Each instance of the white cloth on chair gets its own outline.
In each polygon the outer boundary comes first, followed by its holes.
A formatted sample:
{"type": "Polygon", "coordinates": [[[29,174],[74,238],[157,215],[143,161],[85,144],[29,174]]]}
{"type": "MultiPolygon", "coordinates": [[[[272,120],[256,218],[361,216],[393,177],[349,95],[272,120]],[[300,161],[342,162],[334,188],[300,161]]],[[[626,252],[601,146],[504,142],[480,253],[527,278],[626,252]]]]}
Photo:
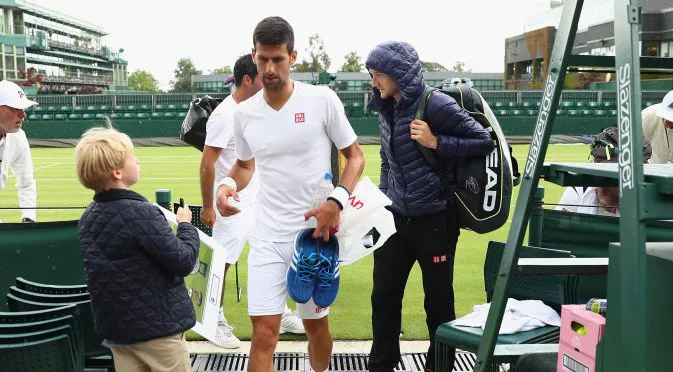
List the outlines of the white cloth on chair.
{"type": "MultiPolygon", "coordinates": [[[[509,334],[536,329],[548,325],[560,327],[561,321],[559,314],[556,311],[539,300],[528,300],[520,301],[509,297],[506,307],[500,329],[499,334],[509,334]]],[[[488,315],[490,303],[475,305],[472,312],[456,320],[454,324],[458,326],[477,327],[484,329],[488,315]]]]}

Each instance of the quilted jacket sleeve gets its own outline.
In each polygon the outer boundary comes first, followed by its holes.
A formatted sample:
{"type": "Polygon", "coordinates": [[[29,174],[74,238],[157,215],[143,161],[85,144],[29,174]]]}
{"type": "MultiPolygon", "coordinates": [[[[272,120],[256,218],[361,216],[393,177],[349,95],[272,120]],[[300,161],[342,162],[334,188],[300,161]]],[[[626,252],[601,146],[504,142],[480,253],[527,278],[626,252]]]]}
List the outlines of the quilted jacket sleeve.
{"type": "Polygon", "coordinates": [[[434,93],[430,98],[426,110],[426,116],[434,133],[438,136],[438,144],[437,151],[440,156],[446,159],[450,158],[471,157],[485,155],[492,151],[494,147],[493,142],[488,132],[475,120],[452,98],[446,95],[434,93]]]}
{"type": "Polygon", "coordinates": [[[379,189],[385,194],[387,190],[388,186],[388,179],[389,165],[387,157],[384,150],[381,145],[380,152],[381,161],[380,172],[379,189]]]}
{"type": "Polygon", "coordinates": [[[161,211],[156,206],[148,206],[151,208],[149,221],[139,221],[134,225],[137,230],[136,235],[140,241],[140,245],[146,250],[149,255],[153,258],[164,268],[175,275],[183,277],[187,276],[193,269],[198,256],[200,241],[196,228],[188,223],[179,223],[177,230],[177,235],[173,232],[161,211]]]}

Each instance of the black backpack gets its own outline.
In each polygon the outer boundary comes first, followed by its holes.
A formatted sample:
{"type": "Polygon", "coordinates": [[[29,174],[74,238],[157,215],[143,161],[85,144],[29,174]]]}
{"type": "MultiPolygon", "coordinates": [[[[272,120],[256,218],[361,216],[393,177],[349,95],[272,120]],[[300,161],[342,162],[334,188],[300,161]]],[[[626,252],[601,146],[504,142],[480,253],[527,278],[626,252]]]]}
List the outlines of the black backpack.
{"type": "Polygon", "coordinates": [[[205,96],[194,100],[190,103],[190,107],[180,129],[180,138],[185,142],[193,146],[202,152],[205,144],[206,134],[206,125],[209,117],[215,109],[222,101],[222,99],[209,97],[211,96],[205,96]]]}
{"type": "MultiPolygon", "coordinates": [[[[456,202],[456,216],[459,227],[481,233],[488,233],[501,227],[508,219],[513,187],[519,184],[518,165],[496,118],[477,90],[469,86],[466,80],[457,84],[439,89],[428,87],[424,90],[415,118],[425,121],[425,108],[430,95],[440,93],[449,95],[489,132],[495,144],[494,150],[486,156],[456,159],[455,182],[451,184],[445,172],[445,168],[435,150],[427,148],[416,142],[421,153],[439,177],[445,194],[454,194],[456,202]]],[[[433,133],[437,133],[432,123],[427,122],[433,133]]]]}
{"type": "MultiPolygon", "coordinates": [[[[619,154],[619,132],[618,127],[614,126],[613,127],[603,128],[600,133],[590,139],[590,157],[595,163],[610,162],[617,162],[619,154]]],[[[650,141],[643,136],[643,162],[647,163],[652,154],[652,149],[650,141]]]]}

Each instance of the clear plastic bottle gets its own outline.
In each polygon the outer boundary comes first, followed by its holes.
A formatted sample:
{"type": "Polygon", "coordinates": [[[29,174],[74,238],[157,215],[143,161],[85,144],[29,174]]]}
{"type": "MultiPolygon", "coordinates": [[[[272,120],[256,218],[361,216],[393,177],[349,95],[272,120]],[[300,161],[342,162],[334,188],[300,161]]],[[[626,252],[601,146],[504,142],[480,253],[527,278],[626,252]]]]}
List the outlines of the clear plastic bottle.
{"type": "MultiPolygon", "coordinates": [[[[321,204],[325,203],[327,199],[331,194],[334,189],[332,182],[333,177],[331,173],[326,173],[320,181],[317,186],[313,198],[311,208],[312,209],[319,207],[321,204]]],[[[310,217],[306,224],[307,228],[315,228],[317,225],[317,221],[315,217],[310,217]]]]}

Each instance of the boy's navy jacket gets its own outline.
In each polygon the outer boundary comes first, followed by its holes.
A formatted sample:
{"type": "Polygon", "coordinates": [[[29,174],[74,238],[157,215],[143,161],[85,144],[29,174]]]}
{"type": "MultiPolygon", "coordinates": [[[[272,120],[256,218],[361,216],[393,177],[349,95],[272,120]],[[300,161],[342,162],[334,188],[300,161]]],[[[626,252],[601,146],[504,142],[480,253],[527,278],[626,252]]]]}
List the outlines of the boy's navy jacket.
{"type": "Polygon", "coordinates": [[[102,338],[118,344],[131,344],[173,335],[192,328],[195,324],[195,313],[183,279],[195,267],[200,241],[196,228],[188,223],[180,223],[175,235],[159,207],[151,204],[142,196],[130,190],[113,189],[96,194],[79,221],[78,234],[83,256],[94,317],[95,329],[102,338]]]}
{"type": "MultiPolygon", "coordinates": [[[[368,106],[371,110],[379,112],[380,128],[380,138],[381,174],[379,187],[392,201],[392,210],[403,216],[420,216],[446,211],[449,207],[447,197],[441,193],[442,185],[436,173],[427,162],[410,136],[410,124],[413,120],[425,87],[420,58],[411,45],[403,42],[390,41],[377,45],[370,53],[366,61],[366,67],[383,73],[394,80],[401,92],[401,99],[396,104],[393,98],[382,99],[378,89],[373,87],[373,97],[368,106]]],[[[436,132],[438,143],[437,152],[445,167],[451,183],[454,179],[456,158],[486,155],[493,150],[494,145],[488,132],[477,122],[452,98],[445,94],[432,94],[425,109],[427,121],[436,132]]]]}

